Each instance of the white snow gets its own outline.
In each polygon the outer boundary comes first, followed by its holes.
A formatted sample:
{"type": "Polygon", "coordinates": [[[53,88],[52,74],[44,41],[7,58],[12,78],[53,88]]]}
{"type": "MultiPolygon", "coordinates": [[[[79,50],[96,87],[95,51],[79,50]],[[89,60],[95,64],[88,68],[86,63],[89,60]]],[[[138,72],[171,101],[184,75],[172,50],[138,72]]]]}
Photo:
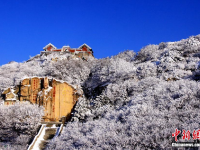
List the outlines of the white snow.
{"type": "Polygon", "coordinates": [[[84,43],[85,44],[83,44],[77,49],[81,49],[81,47],[85,45],[87,47],[90,49],[93,49],[91,47],[84,43]]]}
{"type": "Polygon", "coordinates": [[[60,133],[63,127],[63,124],[61,124],[61,125],[57,130],[55,135],[53,139],[55,139],[57,136],[58,138],[58,136],[60,133]]]}
{"type": "Polygon", "coordinates": [[[42,140],[44,140],[44,138],[43,138],[45,134],[45,129],[46,131],[45,127],[46,129],[46,124],[43,124],[39,132],[35,137],[32,143],[29,147],[28,150],[41,150],[39,148],[39,146],[42,140]],[[31,148],[33,144],[33,148],[31,149],[31,148]]]}
{"type": "Polygon", "coordinates": [[[44,139],[43,137],[44,137],[46,129],[53,128],[57,129],[56,133],[54,137],[54,138],[57,137],[60,133],[63,126],[63,123],[60,127],[56,127],[55,123],[54,125],[53,123],[52,127],[46,127],[46,124],[43,124],[39,132],[35,137],[33,141],[29,147],[28,150],[40,150],[39,146],[44,139]],[[31,148],[32,146],[33,144],[33,148],[31,148]]]}
{"type": "Polygon", "coordinates": [[[48,89],[45,90],[45,95],[47,95],[52,89],[53,88],[49,86],[48,89]]]}

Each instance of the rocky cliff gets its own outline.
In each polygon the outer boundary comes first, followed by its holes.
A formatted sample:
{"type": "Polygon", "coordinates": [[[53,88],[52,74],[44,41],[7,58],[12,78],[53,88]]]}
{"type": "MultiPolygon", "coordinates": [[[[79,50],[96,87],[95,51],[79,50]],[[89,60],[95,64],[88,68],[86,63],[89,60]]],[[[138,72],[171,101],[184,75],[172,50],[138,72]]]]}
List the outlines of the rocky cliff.
{"type": "Polygon", "coordinates": [[[78,94],[78,88],[77,91],[74,87],[63,81],[59,81],[54,79],[48,79],[47,77],[43,78],[34,77],[32,78],[27,78],[22,80],[21,83],[13,88],[9,88],[5,90],[2,94],[4,98],[4,104],[7,105],[12,105],[17,102],[21,102],[26,101],[30,102],[32,104],[38,104],[39,106],[43,106],[44,110],[43,122],[44,121],[60,121],[62,117],[66,117],[69,118],[72,110],[78,99],[81,96],[80,89],[78,94]]]}

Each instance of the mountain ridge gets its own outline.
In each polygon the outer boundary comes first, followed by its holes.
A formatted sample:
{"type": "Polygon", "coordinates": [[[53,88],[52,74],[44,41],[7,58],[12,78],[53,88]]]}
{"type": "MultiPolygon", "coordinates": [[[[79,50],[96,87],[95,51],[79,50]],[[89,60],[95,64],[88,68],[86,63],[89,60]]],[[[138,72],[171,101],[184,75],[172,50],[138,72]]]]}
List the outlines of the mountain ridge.
{"type": "MultiPolygon", "coordinates": [[[[97,59],[92,59],[87,61],[81,60],[77,60],[67,55],[62,60],[52,61],[52,59],[60,55],[39,56],[42,61],[34,60],[23,63],[18,63],[14,62],[0,67],[0,90],[15,85],[22,76],[46,76],[65,81],[73,85],[79,85],[84,90],[84,97],[80,98],[74,109],[72,119],[64,128],[61,136],[52,141],[48,144],[46,149],[98,149],[96,148],[105,149],[164,149],[169,148],[174,140],[172,136],[176,129],[190,131],[199,129],[200,88],[199,79],[200,81],[200,35],[196,35],[176,42],[163,42],[158,45],[147,45],[137,54],[133,51],[125,51],[109,58],[97,59]]],[[[180,136],[177,141],[183,141],[180,136]]],[[[188,141],[194,140],[192,138],[188,141]]]]}

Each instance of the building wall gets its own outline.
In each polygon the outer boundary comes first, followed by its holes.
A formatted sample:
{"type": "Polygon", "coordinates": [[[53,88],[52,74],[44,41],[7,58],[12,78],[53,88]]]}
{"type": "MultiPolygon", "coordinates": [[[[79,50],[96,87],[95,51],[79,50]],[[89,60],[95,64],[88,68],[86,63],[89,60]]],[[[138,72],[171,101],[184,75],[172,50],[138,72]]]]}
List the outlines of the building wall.
{"type": "Polygon", "coordinates": [[[50,50],[54,47],[50,46],[45,50],[48,51],[52,51],[50,50]]]}
{"type": "Polygon", "coordinates": [[[87,51],[87,47],[85,46],[83,46],[82,49],[82,51],[87,51]]]}
{"type": "Polygon", "coordinates": [[[61,49],[54,49],[56,50],[52,50],[52,51],[61,52],[61,49]]]}
{"type": "Polygon", "coordinates": [[[8,105],[6,106],[10,105],[14,105],[15,103],[15,101],[10,100],[6,100],[4,103],[4,105],[8,105]]]}

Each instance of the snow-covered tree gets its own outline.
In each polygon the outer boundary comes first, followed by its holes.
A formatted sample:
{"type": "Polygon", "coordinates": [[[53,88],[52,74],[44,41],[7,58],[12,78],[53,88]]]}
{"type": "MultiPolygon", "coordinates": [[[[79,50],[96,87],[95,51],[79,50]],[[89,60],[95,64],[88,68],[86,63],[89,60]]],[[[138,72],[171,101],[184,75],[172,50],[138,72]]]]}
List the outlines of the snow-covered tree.
{"type": "Polygon", "coordinates": [[[26,149],[30,140],[34,137],[37,131],[40,124],[41,119],[43,115],[43,108],[36,105],[32,105],[27,102],[28,103],[23,102],[25,103],[16,103],[15,105],[7,106],[1,105],[0,108],[0,145],[2,149],[4,148],[17,149],[15,150],[22,149],[26,149]]]}
{"type": "MultiPolygon", "coordinates": [[[[55,53],[38,55],[23,63],[12,62],[0,67],[0,92],[5,88],[16,85],[22,77],[41,76],[47,76],[56,78],[77,86],[82,87],[84,94],[78,101],[72,113],[72,118],[64,128],[61,136],[51,141],[46,149],[167,149],[175,139],[171,136],[177,127],[180,130],[189,130],[191,131],[199,129],[200,87],[200,35],[196,35],[176,42],[163,42],[158,45],[149,45],[143,48],[137,55],[132,51],[126,51],[114,56],[101,59],[88,59],[87,61],[73,57],[68,54],[55,53]]],[[[22,134],[16,138],[15,132],[10,129],[13,124],[7,129],[13,133],[10,137],[15,137],[16,143],[23,140],[30,133],[22,134]]],[[[20,124],[20,132],[24,126],[20,124]]],[[[11,113],[4,113],[7,117],[11,113]]],[[[28,105],[23,111],[30,108],[28,105]]],[[[18,106],[12,106],[11,110],[18,106]]],[[[179,136],[177,140],[182,141],[179,136]]],[[[20,123],[15,119],[16,124],[20,123]]],[[[0,113],[1,118],[4,115],[0,113]]],[[[1,108],[6,110],[9,108],[1,108]]],[[[12,147],[12,144],[8,145],[12,147]]]]}

